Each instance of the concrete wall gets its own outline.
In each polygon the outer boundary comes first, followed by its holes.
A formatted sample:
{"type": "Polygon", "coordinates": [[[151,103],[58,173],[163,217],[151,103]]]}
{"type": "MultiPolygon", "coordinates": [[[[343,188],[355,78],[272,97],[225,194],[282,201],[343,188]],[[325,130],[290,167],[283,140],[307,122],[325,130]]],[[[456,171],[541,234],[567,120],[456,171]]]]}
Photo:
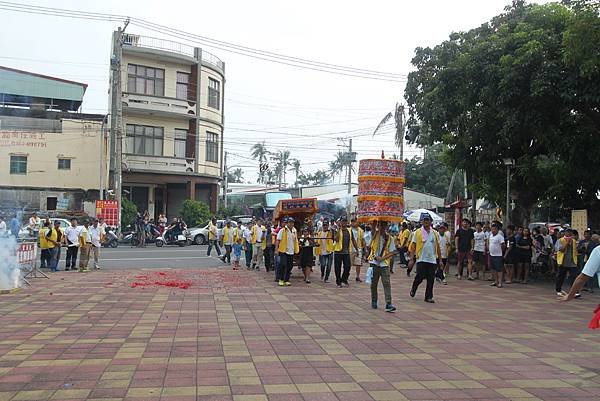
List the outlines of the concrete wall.
{"type": "Polygon", "coordinates": [[[169,97],[176,98],[176,84],[177,72],[191,73],[191,65],[182,63],[177,63],[170,60],[164,60],[156,58],[144,57],[143,55],[133,54],[127,52],[123,52],[123,58],[121,74],[122,90],[127,93],[129,90],[127,86],[128,80],[128,64],[134,64],[149,67],[163,69],[165,70],[164,79],[165,79],[164,96],[169,97]]]}
{"type": "Polygon", "coordinates": [[[63,133],[18,132],[0,131],[0,183],[1,187],[80,189],[84,190],[99,189],[100,183],[100,170],[102,162],[103,171],[107,172],[106,163],[106,154],[101,158],[100,151],[102,136],[100,135],[101,123],[93,121],[73,120],[63,120],[63,133]],[[27,174],[10,174],[10,155],[27,156],[27,174]],[[58,170],[58,158],[66,158],[71,159],[71,170],[58,170]]]}

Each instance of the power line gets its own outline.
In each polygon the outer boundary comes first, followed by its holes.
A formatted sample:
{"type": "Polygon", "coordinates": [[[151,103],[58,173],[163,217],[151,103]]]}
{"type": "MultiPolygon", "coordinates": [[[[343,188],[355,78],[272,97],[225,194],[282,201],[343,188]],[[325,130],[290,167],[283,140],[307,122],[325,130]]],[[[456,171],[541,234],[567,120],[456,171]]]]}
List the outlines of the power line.
{"type": "Polygon", "coordinates": [[[252,48],[189,33],[141,19],[127,17],[122,15],[90,12],[29,5],[20,3],[6,2],[0,2],[0,9],[11,11],[80,19],[107,21],[129,20],[133,24],[152,31],[193,42],[197,42],[207,47],[219,49],[224,51],[262,60],[294,67],[340,75],[385,81],[400,82],[406,81],[406,76],[402,74],[391,73],[321,62],[252,48]]]}

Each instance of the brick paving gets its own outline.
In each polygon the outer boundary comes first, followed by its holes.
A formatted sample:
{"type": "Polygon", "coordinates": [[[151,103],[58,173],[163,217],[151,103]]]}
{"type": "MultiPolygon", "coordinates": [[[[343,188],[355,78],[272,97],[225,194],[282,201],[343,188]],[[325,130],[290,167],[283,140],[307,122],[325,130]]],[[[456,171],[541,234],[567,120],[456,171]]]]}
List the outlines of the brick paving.
{"type": "Polygon", "coordinates": [[[598,401],[600,397],[600,333],[585,328],[599,297],[594,294],[564,305],[555,301],[550,286],[514,284],[503,289],[492,288],[481,282],[451,281],[448,286],[436,285],[436,305],[423,303],[423,287],[414,299],[407,297],[410,281],[403,273],[393,276],[394,298],[399,310],[394,314],[371,310],[368,284],[359,284],[343,290],[317,282],[307,286],[295,276],[292,287],[278,288],[267,274],[214,268],[199,270],[177,270],[177,274],[193,283],[189,289],[130,286],[143,271],[105,271],[83,274],[62,272],[51,276],[51,280],[36,279],[33,286],[14,294],[0,295],[0,401],[69,400],[126,401],[296,401],[515,400],[598,401]]]}

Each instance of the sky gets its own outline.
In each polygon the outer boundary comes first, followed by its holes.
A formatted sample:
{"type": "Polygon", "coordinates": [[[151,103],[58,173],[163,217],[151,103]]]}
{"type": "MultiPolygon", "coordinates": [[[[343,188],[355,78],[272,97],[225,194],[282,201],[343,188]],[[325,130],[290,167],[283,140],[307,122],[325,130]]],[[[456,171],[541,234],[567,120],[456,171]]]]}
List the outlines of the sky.
{"type": "MultiPolygon", "coordinates": [[[[100,2],[87,0],[21,0],[22,3],[59,8],[127,15],[203,36],[259,49],[322,62],[406,75],[412,70],[411,61],[416,47],[434,46],[447,39],[450,33],[475,28],[503,11],[509,0],[372,0],[368,2],[349,0],[305,0],[301,2],[274,0],[165,1],[147,0],[105,0],[100,2]]],[[[337,75],[300,69],[197,45],[219,57],[226,65],[224,142],[230,168],[243,168],[245,180],[255,182],[259,165],[249,157],[252,144],[264,141],[271,152],[289,149],[292,157],[300,160],[303,174],[325,168],[351,136],[358,159],[379,158],[383,149],[388,157],[399,152],[394,143],[394,128],[389,123],[374,137],[370,134],[385,115],[394,109],[397,102],[403,102],[405,82],[389,82],[337,75]]],[[[108,76],[111,34],[122,22],[91,21],[12,12],[0,10],[1,65],[87,83],[89,87],[84,98],[82,112],[106,114],[108,101],[108,76]]],[[[129,25],[127,32],[184,42],[129,25]]],[[[405,158],[422,155],[418,148],[405,147],[405,158]]],[[[293,182],[293,173],[289,170],[286,181],[293,182]]]]}

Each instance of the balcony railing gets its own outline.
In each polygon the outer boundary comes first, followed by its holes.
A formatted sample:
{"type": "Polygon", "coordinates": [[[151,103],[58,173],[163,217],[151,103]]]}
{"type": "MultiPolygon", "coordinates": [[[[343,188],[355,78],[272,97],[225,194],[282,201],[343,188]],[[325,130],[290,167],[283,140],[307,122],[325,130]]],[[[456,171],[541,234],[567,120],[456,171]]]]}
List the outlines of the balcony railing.
{"type": "MultiPolygon", "coordinates": [[[[123,45],[126,46],[153,49],[176,53],[194,58],[195,56],[194,51],[194,47],[186,44],[171,41],[163,39],[132,34],[124,33],[123,36],[123,45]]],[[[224,71],[224,63],[216,56],[206,51],[202,50],[202,61],[214,65],[224,71]]]]}

